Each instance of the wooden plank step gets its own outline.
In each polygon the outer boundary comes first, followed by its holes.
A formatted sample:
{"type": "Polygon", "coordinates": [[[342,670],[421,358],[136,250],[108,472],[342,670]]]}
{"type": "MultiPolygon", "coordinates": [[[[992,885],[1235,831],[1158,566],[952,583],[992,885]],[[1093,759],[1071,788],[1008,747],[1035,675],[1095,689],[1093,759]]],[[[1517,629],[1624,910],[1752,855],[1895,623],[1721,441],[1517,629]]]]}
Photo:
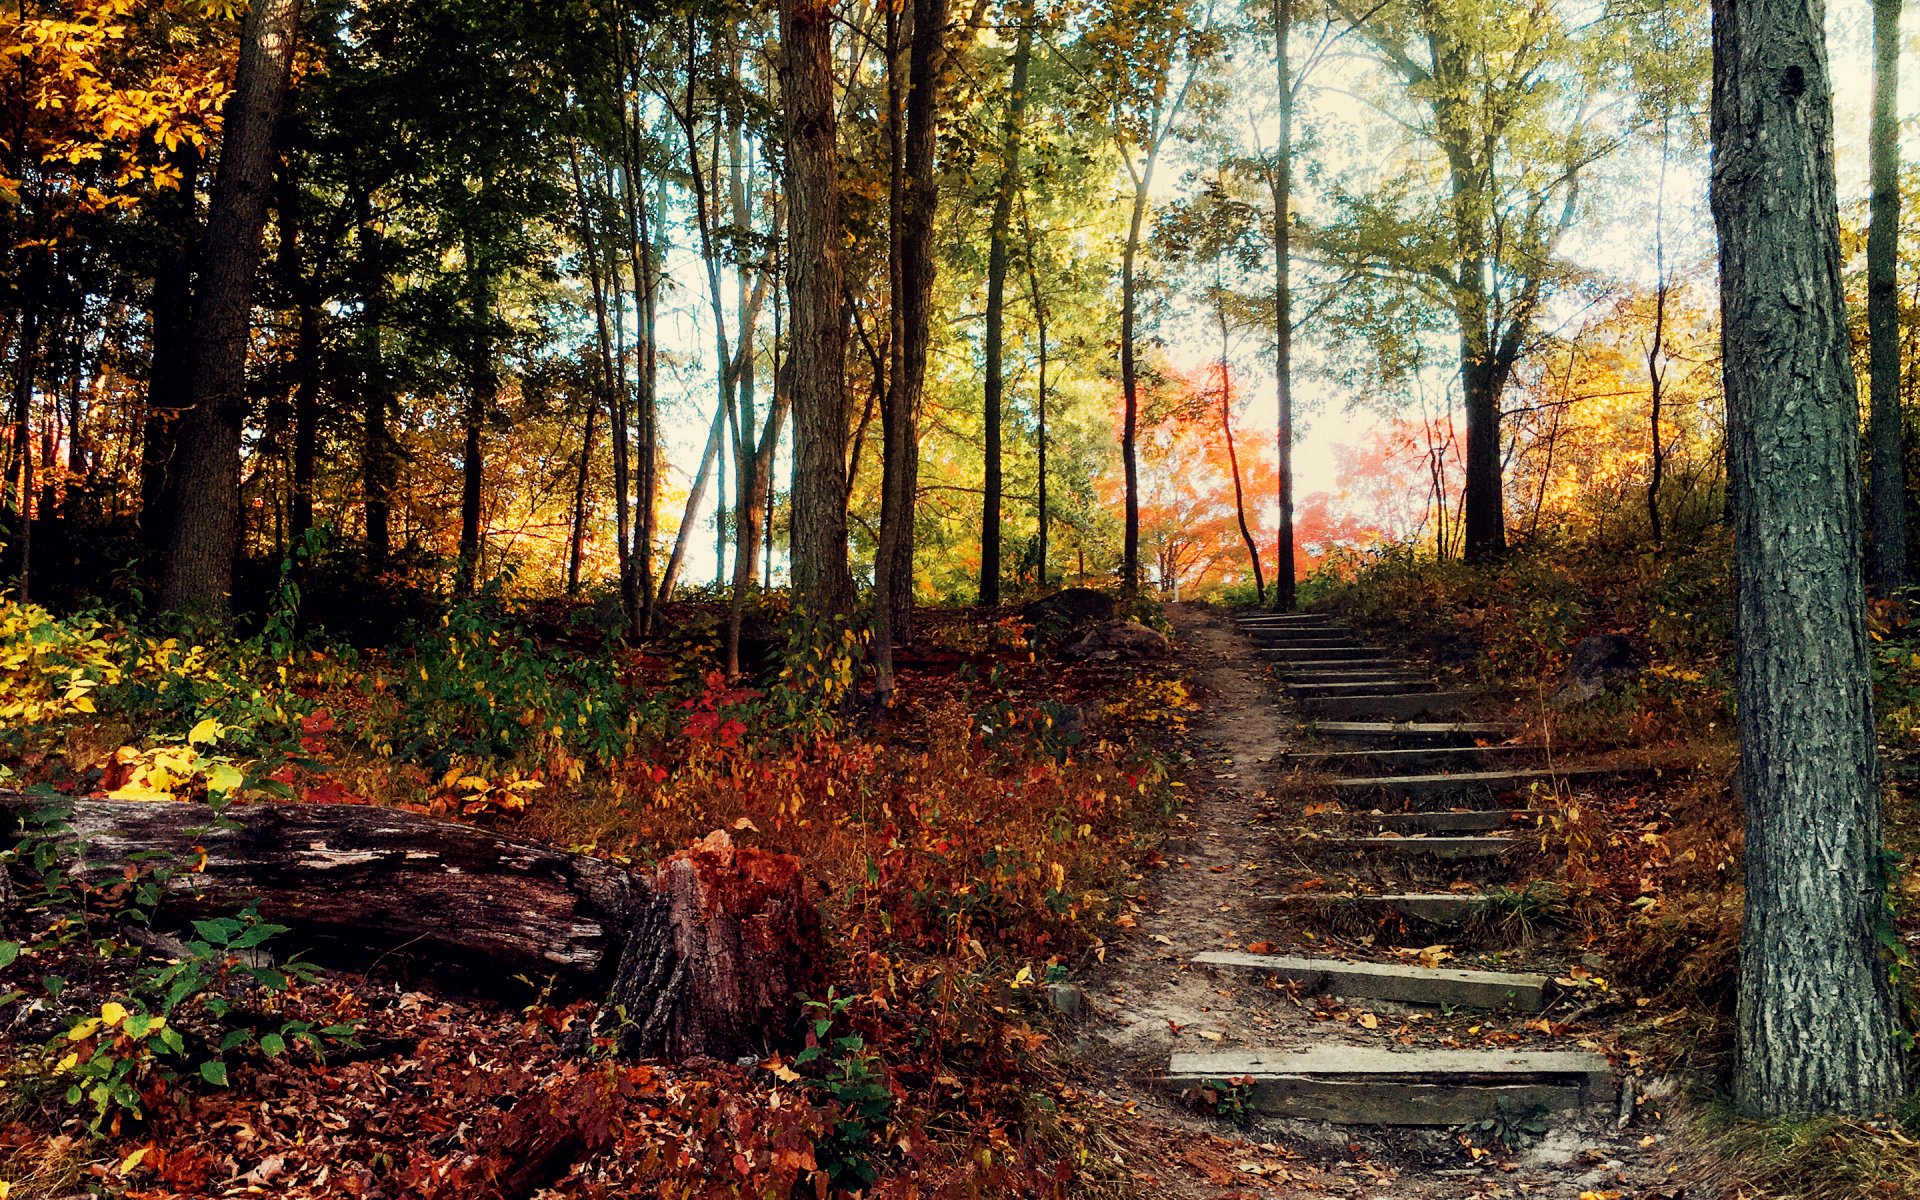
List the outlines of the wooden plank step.
{"type": "Polygon", "coordinates": [[[1402,676],[1379,679],[1365,680],[1300,681],[1290,680],[1285,682],[1286,691],[1301,698],[1325,698],[1347,696],[1390,696],[1434,691],[1437,687],[1431,681],[1402,676]]]}
{"type": "Polygon", "coordinates": [[[1318,613],[1291,613],[1247,612],[1236,615],[1236,620],[1242,623],[1272,623],[1276,624],[1315,623],[1340,623],[1340,619],[1331,615],[1318,613]]]}
{"type": "Polygon", "coordinates": [[[1275,663],[1275,671],[1282,679],[1308,681],[1346,676],[1365,677],[1400,677],[1423,678],[1404,664],[1384,659],[1363,659],[1357,660],[1326,662],[1311,662],[1298,664],[1275,663]]]}
{"type": "Polygon", "coordinates": [[[1427,675],[1405,664],[1385,659],[1325,664],[1318,663],[1278,668],[1286,678],[1307,682],[1335,681],[1343,679],[1362,680],[1380,678],[1428,679],[1427,675]]]}
{"type": "Polygon", "coordinates": [[[1351,631],[1332,627],[1311,629],[1294,627],[1275,629],[1256,629],[1245,631],[1253,640],[1261,644],[1282,643],[1311,643],[1338,642],[1362,644],[1351,631]]]}
{"type": "Polygon", "coordinates": [[[1261,658],[1290,664],[1323,663],[1335,663],[1378,660],[1378,650],[1366,647],[1318,647],[1300,648],[1266,647],[1256,647],[1255,654],[1261,658]]]}
{"type": "Polygon", "coordinates": [[[1484,896],[1478,893],[1407,893],[1299,892],[1262,896],[1263,900],[1288,907],[1321,912],[1342,908],[1393,912],[1405,917],[1438,926],[1458,926],[1469,922],[1482,908],[1484,896]]]}
{"type": "Polygon", "coordinates": [[[1307,994],[1383,1000],[1426,1005],[1539,1012],[1545,1007],[1552,980],[1547,975],[1428,967],[1397,963],[1375,963],[1214,950],[1193,956],[1192,964],[1212,970],[1264,975],[1298,983],[1307,994]]]}
{"type": "Polygon", "coordinates": [[[1508,855],[1518,844],[1509,837],[1488,835],[1478,836],[1417,836],[1387,837],[1360,836],[1325,838],[1318,843],[1324,849],[1343,850],[1401,858],[1432,858],[1453,861],[1495,859],[1508,855]]]}
{"type": "Polygon", "coordinates": [[[1436,691],[1425,693],[1411,693],[1324,697],[1303,699],[1300,706],[1315,717],[1346,719],[1373,717],[1404,721],[1425,717],[1443,717],[1456,714],[1481,699],[1473,693],[1436,691]]]}
{"type": "Polygon", "coordinates": [[[1432,722],[1315,720],[1307,731],[1324,740],[1373,743],[1383,742],[1421,743],[1427,746],[1446,745],[1471,747],[1476,739],[1510,736],[1516,730],[1512,725],[1484,722],[1432,722]]]}
{"type": "Polygon", "coordinates": [[[1219,1050],[1171,1055],[1164,1084],[1177,1089],[1245,1080],[1249,1087],[1248,1106],[1265,1115],[1324,1120],[1340,1124],[1388,1126],[1457,1126],[1529,1110],[1570,1111],[1614,1101],[1610,1064],[1602,1054],[1568,1051],[1464,1050],[1390,1050],[1372,1047],[1326,1045],[1307,1050],[1219,1050]]]}
{"type": "Polygon", "coordinates": [[[1437,746],[1388,749],[1332,750],[1309,749],[1289,752],[1282,757],[1287,764],[1336,773],[1362,770],[1369,775],[1391,775],[1409,768],[1442,768],[1439,773],[1472,772],[1497,768],[1500,763],[1540,756],[1542,752],[1538,747],[1526,745],[1500,745],[1496,746],[1437,746]]]}
{"type": "Polygon", "coordinates": [[[1472,811],[1440,810],[1389,813],[1373,812],[1351,812],[1340,814],[1344,825],[1349,828],[1368,827],[1404,834],[1467,834],[1504,831],[1528,825],[1542,815],[1539,811],[1522,809],[1489,809],[1472,811]]]}
{"type": "Polygon", "coordinates": [[[1343,799],[1365,797],[1429,800],[1483,796],[1525,790],[1537,783],[1560,781],[1576,782],[1607,778],[1622,778],[1655,773],[1658,767],[1622,767],[1526,768],[1503,770],[1378,776],[1336,779],[1328,785],[1343,799]]]}

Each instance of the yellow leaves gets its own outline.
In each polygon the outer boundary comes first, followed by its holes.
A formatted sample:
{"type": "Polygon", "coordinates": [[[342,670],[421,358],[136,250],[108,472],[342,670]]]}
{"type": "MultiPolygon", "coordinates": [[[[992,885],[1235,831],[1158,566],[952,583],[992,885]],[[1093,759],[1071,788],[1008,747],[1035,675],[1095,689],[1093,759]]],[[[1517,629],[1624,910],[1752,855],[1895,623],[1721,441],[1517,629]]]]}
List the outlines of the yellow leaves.
{"type": "Polygon", "coordinates": [[[188,734],[188,746],[198,746],[212,743],[220,738],[226,730],[213,718],[206,718],[197,723],[188,734]]]}
{"type": "Polygon", "coordinates": [[[129,1014],[125,1006],[115,1001],[108,1001],[101,1006],[101,1021],[108,1026],[119,1026],[129,1014]]]}
{"type": "Polygon", "coordinates": [[[149,1151],[150,1147],[142,1147],[135,1150],[123,1158],[116,1169],[118,1174],[123,1176],[127,1175],[137,1168],[146,1157],[149,1151]]]}

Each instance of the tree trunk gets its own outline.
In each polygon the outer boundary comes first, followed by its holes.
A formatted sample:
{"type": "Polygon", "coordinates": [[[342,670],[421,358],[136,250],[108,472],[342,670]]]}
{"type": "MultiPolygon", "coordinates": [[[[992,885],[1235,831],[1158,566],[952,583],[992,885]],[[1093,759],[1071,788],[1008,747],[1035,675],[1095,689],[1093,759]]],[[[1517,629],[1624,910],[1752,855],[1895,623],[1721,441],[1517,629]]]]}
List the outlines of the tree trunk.
{"type": "Polygon", "coordinates": [[[1123,592],[1130,597],[1137,594],[1140,583],[1139,538],[1140,529],[1137,454],[1138,399],[1135,354],[1136,290],[1135,267],[1151,186],[1155,157],[1150,151],[1143,170],[1136,175],[1129,225],[1123,254],[1120,359],[1124,406],[1122,441],[1124,488],[1123,592]]]}
{"type": "Polygon", "coordinates": [[[1276,355],[1278,523],[1274,610],[1290,613],[1297,605],[1292,451],[1293,447],[1292,364],[1291,207],[1294,97],[1289,48],[1294,0],[1274,0],[1273,13],[1275,44],[1276,94],[1279,111],[1279,129],[1272,175],[1274,223],[1276,355]]]}
{"type": "Polygon", "coordinates": [[[1745,821],[1746,896],[1740,967],[1736,1096],[1749,1115],[1885,1112],[1902,1087],[1894,1004],[1876,931],[1885,920],[1880,808],[1862,576],[1857,411],[1840,267],[1830,82],[1819,6],[1792,0],[1715,0],[1712,206],[1719,235],[1729,466],[1736,550],[1736,689],[1745,821]]]}
{"type": "Polygon", "coordinates": [[[830,620],[851,614],[854,599],[847,544],[846,487],[847,398],[845,384],[845,325],[842,318],[841,199],[837,162],[837,128],[832,51],[832,5],[826,0],[780,0],[783,101],[781,108],[787,147],[787,189],[790,217],[789,298],[792,332],[789,358],[795,426],[792,502],[791,571],[795,598],[810,620],[830,620]]]}
{"type": "Polygon", "coordinates": [[[461,521],[456,588],[462,594],[472,593],[478,585],[484,551],[482,526],[483,436],[485,422],[497,403],[498,373],[494,355],[492,287],[487,265],[470,234],[467,243],[467,268],[471,293],[470,329],[466,349],[466,382],[463,415],[464,443],[462,464],[461,521]]]}
{"type": "Polygon", "coordinates": [[[1897,290],[1898,241],[1900,216],[1898,84],[1901,0],[1874,0],[1874,67],[1872,135],[1870,149],[1872,182],[1871,219],[1867,245],[1868,317],[1870,360],[1870,493],[1873,581],[1876,593],[1892,595],[1907,583],[1907,502],[1904,423],[1900,400],[1899,316],[1897,290]]]}
{"type": "MultiPolygon", "coordinates": [[[[794,857],[735,847],[718,831],[640,876],[609,861],[390,808],[326,804],[248,804],[226,810],[233,827],[209,831],[209,809],[189,803],[77,801],[52,838],[63,846],[57,861],[95,881],[118,878],[136,854],[205,864],[198,872],[180,871],[165,883],[154,923],[162,929],[256,904],[263,919],[290,926],[320,961],[453,980],[477,991],[500,992],[515,975],[554,981],[566,996],[607,992],[609,1009],[623,1009],[629,1051],[670,1057],[759,1055],[792,1039],[797,1026],[799,993],[816,994],[825,954],[816,894],[794,857]]],[[[0,792],[0,819],[45,808],[43,797],[0,792]]]]}
{"type": "Polygon", "coordinates": [[[1037,241],[1023,205],[1023,222],[1027,252],[1027,267],[1031,306],[1035,324],[1037,352],[1036,409],[1037,531],[1036,538],[1037,584],[1043,591],[1048,585],[1049,519],[1047,453],[1048,352],[1046,311],[1037,262],[1037,241]]]}
{"type": "Polygon", "coordinates": [[[992,607],[1000,602],[1002,477],[1003,343],[1006,279],[1009,262],[1008,238],[1014,198],[1020,182],[1019,155],[1033,32],[1033,13],[1024,10],[1011,63],[1011,78],[1004,128],[1001,176],[990,223],[984,354],[984,467],[979,604],[992,607]]]}
{"type": "Polygon", "coordinates": [[[158,194],[149,209],[166,232],[149,304],[150,359],[146,405],[142,420],[141,475],[141,545],[151,564],[162,562],[171,536],[171,523],[165,517],[172,458],[177,447],[179,423],[190,402],[193,319],[193,272],[201,237],[195,203],[201,159],[197,147],[183,142],[170,163],[182,173],[179,188],[158,194]]]}
{"type": "Polygon", "coordinates": [[[1232,425],[1232,401],[1227,320],[1223,300],[1220,296],[1221,307],[1217,309],[1221,339],[1221,409],[1222,431],[1228,453],[1233,485],[1238,526],[1247,550],[1256,586],[1256,603],[1265,606],[1265,585],[1258,544],[1248,525],[1245,500],[1232,425]]]}
{"type": "MultiPolygon", "coordinates": [[[[1665,362],[1664,351],[1664,330],[1670,290],[1664,260],[1664,196],[1668,150],[1668,131],[1663,121],[1661,172],[1656,205],[1654,234],[1656,267],[1656,285],[1654,323],[1646,360],[1650,385],[1649,441],[1650,456],[1646,503],[1651,543],[1657,549],[1663,545],[1664,535],[1660,498],[1665,466],[1665,443],[1661,427],[1663,414],[1665,362]]],[[[1543,473],[1540,491],[1541,502],[1536,502],[1534,519],[1536,527],[1548,480],[1543,473]]],[[[1555,429],[1559,423],[1559,410],[1555,410],[1555,429]]],[[[1549,471],[1552,459],[1550,443],[1548,462],[1549,471]]]]}
{"type": "Polygon", "coordinates": [[[656,603],[666,603],[676,585],[697,524],[697,515],[706,495],[725,435],[727,415],[723,397],[716,405],[716,409],[696,472],[691,483],[687,501],[669,558],[661,577],[656,603]]]}
{"type": "Polygon", "coordinates": [[[291,67],[300,24],[301,0],[253,0],[243,24],[235,86],[224,108],[222,147],[211,198],[195,300],[189,412],[183,419],[168,488],[172,529],[164,572],[163,601],[168,610],[201,612],[222,620],[230,610],[233,565],[240,545],[239,489],[241,432],[247,409],[246,362],[252,300],[275,158],[274,139],[290,85],[291,67]]]}
{"type": "Polygon", "coordinates": [[[912,22],[908,47],[909,69],[905,111],[903,211],[898,212],[900,342],[882,421],[884,442],[881,518],[876,550],[875,601],[883,620],[875,644],[883,696],[891,691],[891,651],[911,640],[914,579],[914,536],[919,458],[919,421],[925,390],[932,321],[932,290],[936,271],[932,246],[938,197],[935,175],[940,102],[940,75],[945,61],[949,0],[911,0],[912,22]]]}
{"type": "Polygon", "coordinates": [[[569,596],[578,595],[586,532],[590,471],[593,453],[595,429],[599,408],[598,399],[589,399],[576,475],[568,559],[566,592],[569,596]]]}
{"type": "Polygon", "coordinates": [[[39,357],[39,337],[40,319],[38,311],[30,308],[23,316],[17,346],[12,403],[13,436],[11,449],[17,474],[15,498],[21,531],[17,567],[17,599],[24,604],[30,597],[34,480],[31,435],[31,403],[39,357]]]}

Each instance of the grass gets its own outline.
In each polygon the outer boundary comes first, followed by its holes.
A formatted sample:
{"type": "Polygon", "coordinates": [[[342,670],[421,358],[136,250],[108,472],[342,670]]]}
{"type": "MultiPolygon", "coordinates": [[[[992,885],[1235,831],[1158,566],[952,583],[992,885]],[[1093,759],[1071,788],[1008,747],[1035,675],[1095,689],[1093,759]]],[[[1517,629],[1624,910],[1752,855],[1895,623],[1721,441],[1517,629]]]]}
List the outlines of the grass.
{"type": "Polygon", "coordinates": [[[1729,1099],[1721,1097],[1703,1105],[1694,1115],[1690,1139],[1694,1170],[1712,1173],[1699,1182],[1716,1184],[1730,1200],[1879,1200],[1920,1195],[1920,1099],[1909,1100],[1893,1117],[1870,1120],[1850,1117],[1786,1118],[1754,1121],[1740,1117],[1729,1099]]]}

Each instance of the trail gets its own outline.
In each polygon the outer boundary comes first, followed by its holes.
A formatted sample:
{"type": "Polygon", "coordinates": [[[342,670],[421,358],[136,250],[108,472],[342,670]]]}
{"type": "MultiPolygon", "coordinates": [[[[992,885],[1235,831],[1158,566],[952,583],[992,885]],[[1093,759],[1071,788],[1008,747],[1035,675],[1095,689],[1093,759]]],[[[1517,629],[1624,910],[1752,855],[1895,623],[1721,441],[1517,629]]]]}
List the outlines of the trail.
{"type": "MultiPolygon", "coordinates": [[[[1573,1001],[1558,1002],[1546,1013],[1460,1012],[1381,999],[1334,999],[1263,973],[1204,968],[1193,957],[1213,951],[1405,962],[1371,934],[1353,937],[1350,924],[1290,911],[1275,898],[1303,884],[1363,891],[1440,889],[1387,883],[1382,872],[1364,864],[1328,869],[1325,832],[1314,828],[1332,790],[1326,777],[1297,769],[1287,755],[1307,747],[1300,708],[1272,680],[1251,639],[1226,616],[1190,604],[1170,608],[1181,667],[1194,696],[1185,742],[1187,803],[1163,848],[1164,864],[1148,875],[1129,930],[1116,941],[1103,974],[1091,978],[1077,1059],[1113,1104],[1130,1107],[1109,1132],[1142,1194],[1183,1198],[1336,1195],[1402,1200],[1473,1196],[1524,1196],[1579,1200],[1585,1195],[1656,1198],[1663,1173],[1651,1157],[1658,1140],[1639,1127],[1618,1128],[1613,1094],[1584,1111],[1512,1115],[1506,1147],[1489,1131],[1377,1124],[1337,1093],[1332,1105],[1348,1110],[1346,1123],[1258,1113],[1231,1121],[1184,1100],[1168,1072],[1169,1056],[1277,1051],[1360,1054],[1432,1048],[1434,1058],[1490,1046],[1550,1054],[1598,1044],[1584,1037],[1573,1001]]],[[[1479,954],[1455,946],[1447,968],[1537,963],[1561,952],[1550,947],[1479,954]]],[[[1438,868],[1452,890],[1463,890],[1483,867],[1454,863],[1438,868]]],[[[1365,1090],[1356,1101],[1364,1110],[1377,1093],[1365,1090]]],[[[1541,865],[1520,856],[1522,874],[1541,865]]],[[[1535,1091],[1504,1090],[1530,1102],[1535,1091]]]]}

